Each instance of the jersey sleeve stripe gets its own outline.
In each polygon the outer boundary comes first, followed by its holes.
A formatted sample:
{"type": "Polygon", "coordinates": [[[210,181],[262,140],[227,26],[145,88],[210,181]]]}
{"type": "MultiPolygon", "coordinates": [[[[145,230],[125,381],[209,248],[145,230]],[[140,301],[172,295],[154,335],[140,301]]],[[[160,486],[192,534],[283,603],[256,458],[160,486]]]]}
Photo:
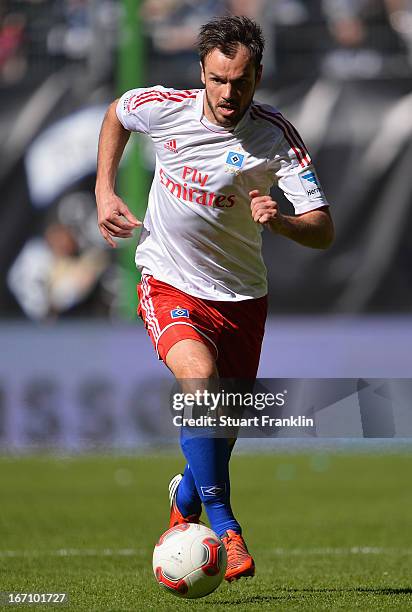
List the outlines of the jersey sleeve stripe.
{"type": "Polygon", "coordinates": [[[164,93],[158,90],[151,90],[130,99],[128,107],[129,112],[134,110],[147,101],[154,101],[152,100],[163,101],[170,100],[180,102],[186,99],[191,98],[196,98],[196,95],[192,94],[181,94],[177,92],[164,93]]]}
{"type": "Polygon", "coordinates": [[[279,121],[284,124],[285,128],[289,130],[290,134],[293,136],[295,141],[299,146],[303,153],[305,153],[304,158],[306,157],[309,164],[311,161],[309,154],[305,144],[302,139],[299,133],[293,125],[280,113],[272,113],[261,106],[256,105],[255,103],[254,108],[264,114],[265,116],[273,118],[279,121]]]}
{"type": "Polygon", "coordinates": [[[295,154],[299,164],[304,167],[311,163],[310,157],[303,142],[296,131],[290,123],[286,121],[280,113],[271,113],[253,104],[252,110],[255,114],[258,117],[266,120],[280,128],[283,132],[285,137],[295,154]]]}
{"type": "Polygon", "coordinates": [[[135,110],[140,102],[147,99],[151,99],[155,96],[161,96],[160,92],[154,90],[138,95],[133,95],[129,100],[127,108],[129,112],[135,110]]]}
{"type": "Polygon", "coordinates": [[[295,142],[299,145],[300,150],[304,153],[303,160],[306,158],[306,165],[309,165],[312,161],[308,152],[307,148],[295,127],[280,113],[271,113],[262,108],[259,109],[265,114],[275,116],[279,121],[283,122],[286,128],[289,128],[290,132],[294,138],[295,142]]]}
{"type": "Polygon", "coordinates": [[[311,159],[305,144],[304,143],[300,135],[292,123],[290,123],[280,112],[278,115],[279,120],[284,122],[286,126],[288,126],[289,127],[291,132],[294,136],[296,141],[300,144],[301,150],[305,153],[304,158],[305,159],[306,157],[307,164],[310,164],[312,160],[311,159]]]}
{"type": "Polygon", "coordinates": [[[273,117],[272,118],[264,115],[258,108],[254,107],[254,112],[256,115],[256,117],[264,119],[281,129],[284,135],[295,155],[299,164],[303,167],[305,167],[305,164],[300,149],[296,144],[291,137],[290,131],[286,129],[284,125],[279,122],[273,117]]]}
{"type": "Polygon", "coordinates": [[[157,101],[162,102],[164,101],[161,97],[157,96],[152,96],[145,99],[144,99],[138,103],[135,103],[133,106],[132,111],[136,110],[138,107],[143,105],[149,102],[152,102],[157,101]]]}
{"type": "Polygon", "coordinates": [[[151,90],[136,96],[134,96],[134,102],[132,103],[136,104],[145,99],[155,96],[157,96],[163,99],[167,99],[167,95],[165,93],[158,90],[151,90]]]}
{"type": "Polygon", "coordinates": [[[169,96],[169,98],[168,99],[179,102],[181,102],[187,99],[195,99],[196,97],[195,95],[192,95],[188,96],[184,96],[183,98],[179,98],[174,96],[169,96]]]}

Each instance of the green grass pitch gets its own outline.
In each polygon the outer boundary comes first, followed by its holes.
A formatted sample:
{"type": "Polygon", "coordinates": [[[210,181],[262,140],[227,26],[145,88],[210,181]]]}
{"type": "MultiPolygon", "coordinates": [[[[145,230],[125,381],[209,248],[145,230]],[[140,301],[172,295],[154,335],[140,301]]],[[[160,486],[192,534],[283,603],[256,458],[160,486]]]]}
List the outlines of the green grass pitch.
{"type": "Polygon", "coordinates": [[[166,529],[168,516],[167,485],[170,477],[182,468],[183,462],[177,455],[157,455],[129,457],[105,456],[0,458],[0,591],[29,592],[68,592],[70,600],[66,606],[8,606],[0,609],[39,610],[123,611],[129,610],[158,612],[188,610],[249,612],[255,610],[361,611],[412,610],[412,454],[347,454],[341,453],[323,454],[319,453],[234,455],[232,462],[232,500],[257,567],[257,577],[229,585],[225,583],[213,594],[201,600],[190,601],[180,600],[162,591],[154,581],[151,566],[152,549],[159,535],[166,529]]]}

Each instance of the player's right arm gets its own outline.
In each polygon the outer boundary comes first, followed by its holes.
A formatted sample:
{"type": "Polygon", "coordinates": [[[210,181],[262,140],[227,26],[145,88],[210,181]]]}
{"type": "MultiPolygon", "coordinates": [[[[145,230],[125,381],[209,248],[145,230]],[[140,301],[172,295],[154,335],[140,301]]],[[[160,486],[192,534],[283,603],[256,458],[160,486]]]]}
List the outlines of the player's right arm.
{"type": "Polygon", "coordinates": [[[131,133],[124,127],[117,117],[116,110],[118,100],[115,100],[109,107],[104,118],[99,138],[97,168],[97,176],[95,189],[98,217],[98,225],[103,238],[113,247],[117,246],[112,238],[127,238],[132,236],[132,230],[141,225],[140,221],[134,216],[127,206],[115,192],[115,181],[120,160],[131,133]]]}

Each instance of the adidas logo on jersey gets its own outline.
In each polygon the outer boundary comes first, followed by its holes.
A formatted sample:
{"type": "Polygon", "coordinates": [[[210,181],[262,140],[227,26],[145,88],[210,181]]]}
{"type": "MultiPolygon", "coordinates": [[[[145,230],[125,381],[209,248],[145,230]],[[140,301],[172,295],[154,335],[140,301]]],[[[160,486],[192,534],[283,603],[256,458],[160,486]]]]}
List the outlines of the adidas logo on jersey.
{"type": "Polygon", "coordinates": [[[164,144],[164,148],[171,151],[175,153],[178,153],[177,147],[177,143],[176,139],[172,139],[164,144]]]}

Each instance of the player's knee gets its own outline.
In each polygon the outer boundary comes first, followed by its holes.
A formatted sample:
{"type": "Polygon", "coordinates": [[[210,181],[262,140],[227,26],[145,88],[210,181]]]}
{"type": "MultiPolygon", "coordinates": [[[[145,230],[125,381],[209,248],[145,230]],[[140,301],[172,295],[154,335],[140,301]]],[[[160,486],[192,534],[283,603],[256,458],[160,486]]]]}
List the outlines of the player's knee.
{"type": "Polygon", "coordinates": [[[216,377],[216,367],[214,361],[211,359],[202,359],[202,357],[194,355],[189,355],[176,366],[177,378],[190,379],[210,379],[216,377]]]}
{"type": "Polygon", "coordinates": [[[180,379],[209,379],[217,377],[217,370],[215,360],[207,346],[202,343],[191,340],[184,340],[174,345],[169,351],[166,358],[166,363],[176,377],[180,379]]]}

